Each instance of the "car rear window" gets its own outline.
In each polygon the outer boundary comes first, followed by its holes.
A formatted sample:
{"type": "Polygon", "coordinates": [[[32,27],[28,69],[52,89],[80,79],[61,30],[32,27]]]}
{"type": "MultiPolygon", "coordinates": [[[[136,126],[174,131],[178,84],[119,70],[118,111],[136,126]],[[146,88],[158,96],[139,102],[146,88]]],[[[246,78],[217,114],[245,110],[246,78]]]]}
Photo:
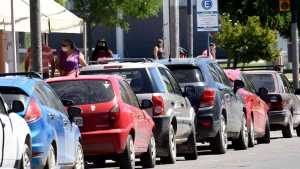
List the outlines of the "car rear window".
{"type": "Polygon", "coordinates": [[[26,104],[29,99],[29,97],[26,92],[25,93],[22,89],[14,87],[0,87],[0,93],[1,93],[3,97],[5,102],[6,102],[10,109],[11,107],[9,106],[11,106],[13,101],[18,100],[16,101],[21,101],[25,106],[26,104]]]}
{"type": "Polygon", "coordinates": [[[146,71],[143,67],[142,69],[110,69],[102,70],[88,71],[84,71],[80,73],[85,75],[89,74],[89,75],[93,74],[114,74],[119,75],[122,77],[129,83],[133,90],[136,94],[153,93],[153,91],[152,84],[146,71]]]}
{"type": "Polygon", "coordinates": [[[73,81],[66,81],[56,82],[50,83],[50,85],[61,99],[65,99],[73,101],[75,105],[94,104],[99,103],[103,103],[111,101],[114,97],[114,93],[110,82],[106,80],[75,80],[73,81]]]}
{"type": "Polygon", "coordinates": [[[257,91],[260,90],[258,89],[263,87],[265,88],[270,92],[275,92],[275,84],[274,79],[272,74],[245,74],[246,77],[252,81],[254,86],[257,91]]]}
{"type": "Polygon", "coordinates": [[[172,66],[168,67],[173,73],[176,79],[179,83],[189,83],[200,82],[204,82],[204,79],[201,71],[199,70],[201,69],[190,67],[177,67],[172,66]]]}

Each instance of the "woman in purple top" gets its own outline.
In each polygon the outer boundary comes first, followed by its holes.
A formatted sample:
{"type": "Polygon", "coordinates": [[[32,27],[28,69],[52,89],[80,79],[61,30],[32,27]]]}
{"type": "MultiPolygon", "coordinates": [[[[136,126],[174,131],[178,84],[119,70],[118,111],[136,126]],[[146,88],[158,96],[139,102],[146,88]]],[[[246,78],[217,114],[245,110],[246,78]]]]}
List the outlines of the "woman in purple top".
{"type": "Polygon", "coordinates": [[[77,49],[72,41],[67,39],[68,40],[64,40],[62,44],[61,49],[58,54],[58,58],[56,61],[56,66],[59,71],[61,76],[64,76],[75,75],[79,73],[80,65],[83,66],[87,66],[83,54],[77,49]]]}

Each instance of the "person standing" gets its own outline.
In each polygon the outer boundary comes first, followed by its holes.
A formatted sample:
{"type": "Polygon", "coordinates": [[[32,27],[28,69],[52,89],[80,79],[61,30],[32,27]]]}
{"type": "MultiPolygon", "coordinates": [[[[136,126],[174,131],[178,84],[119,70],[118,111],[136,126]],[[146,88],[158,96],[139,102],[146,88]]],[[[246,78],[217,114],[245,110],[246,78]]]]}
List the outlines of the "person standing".
{"type": "MultiPolygon", "coordinates": [[[[43,44],[42,47],[42,68],[43,78],[49,78],[49,67],[50,65],[51,73],[50,77],[54,77],[55,68],[55,64],[53,54],[52,49],[45,44],[43,44]]],[[[27,72],[31,71],[32,67],[31,65],[32,61],[32,49],[30,48],[28,48],[26,53],[25,56],[24,62],[25,72],[27,72]]]]}
{"type": "Polygon", "coordinates": [[[164,53],[165,55],[164,50],[164,44],[162,39],[158,39],[155,47],[154,48],[154,59],[158,59],[156,60],[163,59],[164,57],[164,53]]]}
{"type": "Polygon", "coordinates": [[[58,53],[58,56],[56,60],[56,67],[59,71],[60,72],[60,76],[76,75],[78,74],[80,70],[80,66],[87,66],[86,62],[85,61],[84,56],[75,46],[74,42],[68,39],[64,40],[58,53]]]}
{"type": "Polygon", "coordinates": [[[94,51],[93,50],[92,56],[90,60],[91,61],[98,61],[102,59],[113,58],[113,54],[111,50],[109,48],[106,40],[98,40],[94,51]]]}
{"type": "Polygon", "coordinates": [[[209,49],[210,49],[209,53],[209,57],[208,54],[207,49],[203,51],[201,57],[205,57],[209,58],[213,60],[216,60],[216,44],[214,43],[210,43],[209,49]]]}

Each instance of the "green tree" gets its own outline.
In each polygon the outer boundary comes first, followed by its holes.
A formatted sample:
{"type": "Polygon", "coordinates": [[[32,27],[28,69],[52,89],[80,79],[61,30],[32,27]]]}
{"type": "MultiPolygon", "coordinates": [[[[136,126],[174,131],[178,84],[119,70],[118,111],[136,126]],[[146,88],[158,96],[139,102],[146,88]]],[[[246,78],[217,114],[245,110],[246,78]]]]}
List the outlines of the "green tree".
{"type": "MultiPolygon", "coordinates": [[[[226,0],[221,0],[220,2],[219,0],[221,14],[222,13],[226,13],[230,14],[231,19],[235,21],[238,21],[244,23],[246,22],[248,17],[251,16],[259,16],[260,18],[261,23],[265,26],[267,26],[274,30],[278,30],[281,34],[287,37],[290,37],[291,17],[291,12],[279,12],[277,7],[278,5],[278,0],[226,0]]],[[[297,3],[298,9],[300,9],[300,3],[297,3]]],[[[300,17],[299,13],[298,16],[300,17]]]]}
{"type": "Polygon", "coordinates": [[[65,5],[68,0],[55,0],[55,1],[63,6],[65,5]]]}
{"type": "Polygon", "coordinates": [[[92,44],[92,31],[96,25],[101,25],[111,27],[118,25],[127,30],[129,29],[128,17],[134,17],[140,19],[144,19],[158,14],[162,6],[162,0],[74,0],[74,8],[75,12],[87,22],[88,42],[88,47],[91,48],[92,44]],[[123,17],[117,16],[121,11],[123,17]]]}
{"type": "Polygon", "coordinates": [[[264,27],[261,25],[259,17],[255,16],[251,17],[248,17],[246,23],[244,24],[237,22],[233,22],[228,15],[227,16],[223,16],[221,21],[222,25],[221,30],[215,37],[215,39],[220,47],[224,49],[227,54],[228,54],[230,59],[234,59],[236,61],[240,63],[248,63],[252,61],[257,61],[261,59],[268,61],[276,59],[279,55],[279,51],[276,47],[277,40],[277,36],[276,32],[268,27],[264,27]]]}

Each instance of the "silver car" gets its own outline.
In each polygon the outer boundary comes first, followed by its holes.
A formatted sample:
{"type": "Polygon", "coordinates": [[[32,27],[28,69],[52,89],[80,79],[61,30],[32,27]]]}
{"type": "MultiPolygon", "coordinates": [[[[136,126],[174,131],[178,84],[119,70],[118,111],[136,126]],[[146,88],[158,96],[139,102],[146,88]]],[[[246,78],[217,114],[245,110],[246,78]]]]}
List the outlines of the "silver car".
{"type": "Polygon", "coordinates": [[[140,102],[145,99],[150,99],[153,103],[153,108],[146,110],[153,118],[155,125],[154,133],[157,146],[157,154],[163,163],[175,163],[177,155],[184,156],[186,160],[193,160],[197,159],[197,153],[195,131],[195,113],[193,108],[168,68],[161,64],[144,61],[136,63],[130,62],[123,63],[119,62],[113,62],[105,64],[92,65],[87,67],[84,67],[80,74],[88,75],[95,74],[116,74],[125,78],[131,86],[138,98],[140,102]]]}

